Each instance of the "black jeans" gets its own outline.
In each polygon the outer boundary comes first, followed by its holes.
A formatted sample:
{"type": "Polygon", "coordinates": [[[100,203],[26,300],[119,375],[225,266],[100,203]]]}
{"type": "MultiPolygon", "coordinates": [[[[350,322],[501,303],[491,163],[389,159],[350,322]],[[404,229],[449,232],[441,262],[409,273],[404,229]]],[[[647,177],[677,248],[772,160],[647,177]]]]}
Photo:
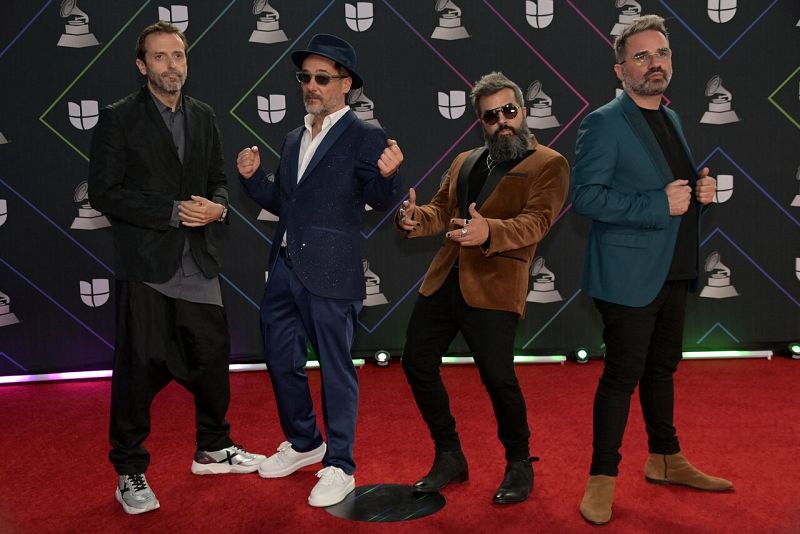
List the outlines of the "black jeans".
{"type": "Polygon", "coordinates": [[[458,271],[454,269],[442,287],[430,297],[419,295],[409,322],[402,364],[416,402],[429,429],[437,450],[458,450],[460,445],[455,422],[450,410],[448,395],[440,374],[441,359],[458,332],[462,332],[480,373],[481,379],[490,397],[498,427],[498,436],[506,451],[506,459],[510,461],[528,458],[530,433],[527,421],[526,405],[514,369],[514,339],[519,316],[512,312],[472,308],[465,303],[458,284],[458,271]]]}
{"type": "Polygon", "coordinates": [[[682,342],[688,281],[667,281],[653,301],[645,307],[630,307],[595,299],[595,304],[602,316],[604,324],[603,338],[606,346],[604,369],[595,395],[593,420],[594,430],[591,475],[617,476],[621,456],[619,452],[629,413],[631,396],[638,383],[640,401],[647,432],[649,452],[660,454],[673,454],[681,451],[673,422],[674,400],[673,376],[682,357],[682,342]]]}
{"type": "Polygon", "coordinates": [[[155,395],[174,379],[194,395],[197,448],[201,450],[218,450],[234,444],[229,436],[229,425],[225,418],[229,403],[230,392],[228,367],[230,342],[224,309],[215,305],[193,303],[167,297],[143,283],[116,281],[117,334],[112,378],[109,458],[120,475],[144,472],[149,464],[150,456],[143,444],[150,431],[150,407],[155,395]]]}

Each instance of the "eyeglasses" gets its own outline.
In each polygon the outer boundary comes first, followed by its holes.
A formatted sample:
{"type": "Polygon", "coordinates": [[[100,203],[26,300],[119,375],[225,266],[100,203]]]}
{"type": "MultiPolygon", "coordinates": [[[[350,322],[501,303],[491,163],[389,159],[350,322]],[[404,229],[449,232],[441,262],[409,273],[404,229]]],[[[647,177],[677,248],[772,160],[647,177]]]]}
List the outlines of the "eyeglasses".
{"type": "Polygon", "coordinates": [[[323,73],[313,75],[307,72],[301,71],[295,73],[295,77],[300,84],[303,85],[309,84],[312,78],[313,78],[316,84],[322,86],[328,85],[332,79],[338,79],[350,77],[349,75],[332,75],[323,73]]]}
{"type": "MultiPolygon", "coordinates": [[[[659,48],[653,53],[642,51],[633,55],[632,60],[637,66],[642,66],[645,64],[649,64],[652,58],[656,58],[660,61],[666,61],[670,59],[672,52],[670,48],[659,48]]],[[[623,60],[618,64],[623,64],[628,60],[623,60]]]]}
{"type": "Polygon", "coordinates": [[[494,109],[486,110],[481,117],[481,120],[488,125],[493,125],[497,123],[499,119],[499,115],[501,112],[506,119],[514,119],[519,111],[517,106],[511,103],[509,103],[494,109]]]}

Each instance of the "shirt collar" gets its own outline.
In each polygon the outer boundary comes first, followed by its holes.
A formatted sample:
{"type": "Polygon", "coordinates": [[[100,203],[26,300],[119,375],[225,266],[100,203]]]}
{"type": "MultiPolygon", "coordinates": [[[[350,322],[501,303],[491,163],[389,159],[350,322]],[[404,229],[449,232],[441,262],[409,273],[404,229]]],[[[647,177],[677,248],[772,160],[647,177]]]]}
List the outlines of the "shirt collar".
{"type": "MultiPolygon", "coordinates": [[[[150,90],[149,86],[147,86],[147,90],[156,105],[159,112],[163,114],[164,112],[168,111],[172,114],[172,108],[164,104],[161,100],[157,98],[155,94],[150,90]]],[[[175,113],[182,112],[183,94],[181,93],[175,113]]]]}
{"type": "MultiPolygon", "coordinates": [[[[321,131],[325,131],[332,126],[350,110],[349,106],[345,105],[343,108],[326,116],[323,120],[321,131]]],[[[311,131],[314,119],[314,115],[309,113],[304,116],[304,123],[306,130],[311,131]]]]}

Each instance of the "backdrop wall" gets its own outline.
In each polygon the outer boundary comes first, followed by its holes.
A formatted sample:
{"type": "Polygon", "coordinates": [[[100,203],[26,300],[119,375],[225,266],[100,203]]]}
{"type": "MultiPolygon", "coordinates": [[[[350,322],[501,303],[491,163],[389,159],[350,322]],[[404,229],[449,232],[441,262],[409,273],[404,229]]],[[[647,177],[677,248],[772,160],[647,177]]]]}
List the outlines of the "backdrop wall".
{"type": "MultiPolygon", "coordinates": [[[[480,128],[467,100],[472,82],[490,70],[501,70],[527,91],[530,123],[537,138],[572,160],[578,123],[587,113],[614,97],[619,86],[613,72],[612,35],[638,14],[656,13],[666,17],[674,53],[674,77],[666,97],[681,116],[696,161],[719,177],[719,202],[704,219],[701,256],[708,270],[701,275],[701,293],[690,298],[685,339],[686,347],[747,348],[800,337],[800,5],[796,0],[457,0],[379,0],[360,2],[317,0],[184,0],[180,5],[149,1],[51,0],[3,2],[0,39],[0,375],[109,368],[114,340],[112,245],[107,222],[85,199],[89,145],[99,109],[136,90],[143,81],[134,67],[134,44],[140,29],[160,18],[183,26],[190,42],[188,93],[214,106],[221,127],[232,196],[231,225],[219,227],[224,253],[222,284],[231,332],[234,361],[260,361],[258,310],[275,223],[242,193],[236,179],[234,156],[243,146],[260,145],[265,168],[274,168],[284,135],[302,122],[303,111],[289,55],[319,32],[339,34],[356,46],[364,94],[353,95],[353,107],[364,119],[377,121],[404,150],[403,183],[416,187],[421,204],[430,200],[455,154],[481,144],[480,128]]],[[[587,346],[594,354],[602,351],[600,319],[579,285],[588,224],[567,206],[538,251],[526,317],[518,328],[517,348],[545,353],[587,346]]],[[[360,317],[355,352],[402,349],[406,324],[423,274],[441,242],[440,238],[404,240],[394,232],[390,214],[368,211],[363,230],[368,300],[360,317]]],[[[452,350],[466,350],[460,337],[452,350]]]]}

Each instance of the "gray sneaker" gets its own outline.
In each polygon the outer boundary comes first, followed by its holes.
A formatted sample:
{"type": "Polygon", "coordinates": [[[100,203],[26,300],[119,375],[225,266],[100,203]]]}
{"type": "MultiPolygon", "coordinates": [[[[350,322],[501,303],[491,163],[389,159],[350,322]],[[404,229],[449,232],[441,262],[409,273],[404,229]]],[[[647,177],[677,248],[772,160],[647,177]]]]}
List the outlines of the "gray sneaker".
{"type": "Polygon", "coordinates": [[[194,460],[191,466],[191,473],[198,475],[214,474],[237,473],[251,473],[256,471],[261,463],[267,459],[264,455],[249,453],[243,448],[237,445],[232,446],[216,451],[196,451],[194,460]]]}
{"type": "Polygon", "coordinates": [[[118,485],[115,493],[116,499],[122,506],[125,512],[129,514],[139,514],[154,510],[160,507],[160,503],[156,498],[143,473],[137,473],[130,475],[122,475],[118,477],[118,485]]]}

